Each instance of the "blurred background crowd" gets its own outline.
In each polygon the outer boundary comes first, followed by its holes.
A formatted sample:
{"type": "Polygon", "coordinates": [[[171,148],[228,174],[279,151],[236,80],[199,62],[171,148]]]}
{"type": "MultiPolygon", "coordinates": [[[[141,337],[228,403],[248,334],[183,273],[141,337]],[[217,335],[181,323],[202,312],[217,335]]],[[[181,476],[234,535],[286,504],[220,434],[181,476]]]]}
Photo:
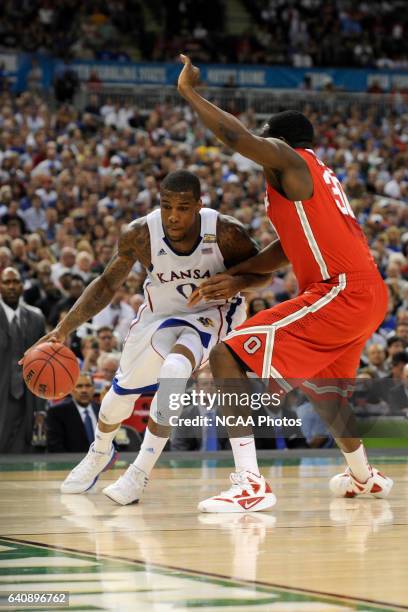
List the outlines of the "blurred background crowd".
{"type": "MultiPolygon", "coordinates": [[[[0,305],[7,292],[19,291],[24,304],[37,309],[37,323],[52,329],[112,257],[121,228],[159,206],[160,181],[170,172],[184,167],[200,176],[203,205],[238,218],[247,228],[262,249],[276,237],[264,211],[264,181],[261,167],[222,146],[196,119],[175,92],[154,98],[149,92],[142,107],[136,105],[131,93],[110,96],[92,72],[79,105],[76,94],[81,84],[69,66],[55,75],[54,96],[40,92],[34,58],[26,92],[13,95],[0,67],[0,275],[11,266],[21,278],[20,286],[12,275],[0,283],[0,305]]],[[[85,3],[74,0],[6,0],[0,4],[0,47],[48,54],[65,58],[174,60],[180,49],[190,52],[196,61],[228,61],[304,65],[294,55],[307,53],[306,65],[404,67],[407,63],[407,17],[400,2],[362,2],[306,0],[291,1],[217,0],[210,12],[202,1],[91,0],[85,3]]],[[[377,413],[408,412],[408,110],[401,93],[391,104],[355,98],[335,105],[336,94],[325,91],[303,100],[301,90],[292,101],[309,116],[316,129],[316,154],[338,174],[366,237],[390,293],[387,317],[368,343],[361,359],[359,377],[372,383],[370,393],[355,392],[356,407],[377,413]]],[[[74,393],[76,405],[98,401],[112,382],[127,329],[142,303],[143,268],[137,263],[110,305],[74,333],[69,343],[80,361],[85,378],[74,393]]],[[[297,295],[297,283],[291,269],[276,272],[268,287],[247,295],[248,316],[297,295]]],[[[234,113],[250,130],[259,130],[267,115],[251,104],[251,98],[231,85],[221,106],[234,113]]],[[[54,427],[48,450],[85,450],[89,442],[84,435],[79,448],[60,436],[71,427],[58,421],[63,412],[49,411],[49,428],[54,427]]],[[[330,445],[331,441],[311,416],[311,429],[302,433],[306,445],[330,445]]],[[[133,417],[133,426],[141,433],[146,425],[150,398],[141,398],[133,417]]],[[[290,105],[291,94],[259,92],[280,111],[290,105]]],[[[34,442],[40,446],[46,444],[44,419],[36,416],[34,442]]],[[[12,400],[19,404],[22,391],[17,382],[12,400]]],[[[4,404],[2,380],[9,374],[0,371],[0,399],[4,404]]],[[[124,430],[120,432],[122,445],[133,443],[124,430]]],[[[0,328],[0,351],[7,339],[0,328]]],[[[297,398],[307,421],[304,398],[297,398]]],[[[4,310],[11,328],[13,314],[4,310]]],[[[8,452],[0,437],[0,452],[8,452]]],[[[183,448],[180,438],[173,447],[183,448]]]]}
{"type": "Polygon", "coordinates": [[[78,0],[3,0],[0,6],[0,45],[7,49],[20,49],[27,52],[43,52],[66,58],[97,59],[124,61],[135,60],[174,61],[181,49],[194,54],[196,60],[221,63],[231,62],[304,66],[370,66],[400,68],[408,68],[407,16],[405,0],[358,2],[346,0],[212,0],[210,11],[205,0],[149,0],[89,0],[85,3],[78,0]]]}
{"type": "MultiPolygon", "coordinates": [[[[261,169],[252,162],[224,148],[198,123],[186,105],[162,104],[143,114],[127,103],[122,105],[90,96],[88,106],[82,111],[66,104],[52,108],[30,91],[17,97],[5,92],[1,96],[0,128],[0,273],[10,265],[17,269],[23,282],[23,300],[42,311],[48,328],[55,326],[82,293],[87,284],[101,272],[111,258],[122,226],[146,214],[159,205],[160,181],[171,171],[184,167],[200,176],[203,204],[236,217],[247,227],[260,246],[264,247],[276,237],[264,211],[264,183],[261,169]]],[[[316,152],[338,175],[368,239],[372,253],[389,288],[389,308],[386,319],[371,339],[362,357],[360,376],[372,380],[391,379],[393,384],[380,392],[385,402],[391,389],[400,388],[398,409],[407,408],[408,354],[408,179],[407,116],[393,112],[383,113],[374,108],[320,113],[311,106],[305,109],[316,128],[316,152]]],[[[93,373],[96,398],[109,385],[116,370],[121,346],[129,325],[143,301],[142,290],[144,271],[137,263],[123,287],[117,292],[111,304],[71,336],[71,346],[80,360],[82,371],[93,373]]],[[[269,286],[248,296],[248,315],[297,295],[297,283],[292,271],[287,269],[275,274],[269,286]]],[[[251,129],[259,129],[259,122],[250,108],[239,117],[251,129]]]]}

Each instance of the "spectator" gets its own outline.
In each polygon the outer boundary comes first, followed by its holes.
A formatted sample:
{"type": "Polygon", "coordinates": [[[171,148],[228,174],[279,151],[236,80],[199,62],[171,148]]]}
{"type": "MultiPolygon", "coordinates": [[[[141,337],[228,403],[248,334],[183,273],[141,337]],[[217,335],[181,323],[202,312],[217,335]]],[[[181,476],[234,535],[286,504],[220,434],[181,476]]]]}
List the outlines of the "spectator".
{"type": "Polygon", "coordinates": [[[0,249],[0,274],[2,273],[4,269],[10,266],[12,261],[12,253],[10,249],[6,246],[1,246],[0,249]]]}
{"type": "Polygon", "coordinates": [[[133,294],[129,299],[129,304],[133,310],[135,316],[136,316],[139,310],[139,309],[144,302],[144,298],[143,295],[139,294],[133,294]]]}
{"type": "MultiPolygon", "coordinates": [[[[67,268],[62,268],[59,272],[57,282],[54,284],[58,287],[63,297],[68,297],[71,284],[73,273],[67,268]]],[[[52,281],[52,275],[51,278],[52,281]]]]}
{"type": "Polygon", "coordinates": [[[46,215],[44,210],[42,206],[42,202],[40,196],[34,195],[32,199],[31,207],[23,212],[23,216],[27,227],[30,232],[34,232],[38,230],[46,228],[46,215]]]}
{"type": "Polygon", "coordinates": [[[393,336],[387,340],[387,353],[388,355],[385,361],[384,366],[388,373],[391,369],[393,356],[405,351],[406,345],[402,339],[397,336],[393,336]]]}
{"type": "Polygon", "coordinates": [[[35,166],[31,173],[32,177],[42,176],[46,175],[50,176],[55,174],[60,171],[62,167],[60,162],[57,157],[57,151],[55,142],[52,141],[47,143],[46,148],[46,158],[35,166]]]}
{"type": "Polygon", "coordinates": [[[96,394],[100,396],[104,389],[109,388],[116,373],[119,366],[120,358],[117,353],[101,352],[97,361],[97,368],[94,379],[96,394]]]}
{"type": "Polygon", "coordinates": [[[389,373],[387,377],[383,377],[379,379],[375,377],[378,380],[375,380],[368,390],[367,395],[367,401],[375,404],[381,401],[385,402],[389,405],[390,401],[390,393],[395,387],[401,383],[402,375],[404,367],[408,362],[408,353],[403,351],[392,354],[388,369],[389,373]]]}
{"type": "Polygon", "coordinates": [[[97,336],[98,346],[101,353],[105,353],[115,355],[117,356],[121,354],[117,350],[117,340],[114,334],[114,331],[112,327],[105,325],[97,328],[97,336]]]}
{"type": "Polygon", "coordinates": [[[92,377],[88,372],[81,372],[70,397],[48,409],[46,420],[47,430],[47,447],[49,452],[75,452],[80,453],[87,452],[89,446],[94,440],[99,410],[99,406],[93,402],[94,388],[92,377]]]}
{"type": "Polygon", "coordinates": [[[81,339],[80,344],[80,349],[82,358],[81,365],[81,371],[90,372],[93,374],[97,371],[97,362],[100,355],[100,350],[98,341],[95,336],[86,336],[81,339]]]}
{"type": "Polygon", "coordinates": [[[249,303],[248,308],[248,316],[250,317],[265,309],[270,308],[270,306],[267,300],[263,298],[257,297],[252,299],[249,303]]]}
{"type": "Polygon", "coordinates": [[[79,87],[79,81],[77,73],[68,65],[65,65],[62,69],[57,72],[54,82],[54,91],[56,100],[61,103],[66,103],[64,102],[72,103],[74,97],[79,87]]]}
{"type": "Polygon", "coordinates": [[[408,416],[408,364],[406,364],[403,369],[400,384],[396,385],[390,392],[389,400],[390,406],[393,412],[399,412],[404,411],[408,416]]]}
{"type": "Polygon", "coordinates": [[[368,363],[369,367],[373,369],[380,378],[387,376],[387,371],[385,366],[386,354],[383,346],[377,344],[373,344],[367,349],[368,363]]]}
{"type": "Polygon", "coordinates": [[[134,317],[134,312],[132,308],[125,300],[125,293],[124,288],[120,288],[115,294],[110,304],[96,315],[93,319],[93,323],[96,328],[99,329],[103,326],[108,326],[118,333],[123,342],[127,334],[130,324],[134,317]]]}
{"type": "Polygon", "coordinates": [[[309,401],[305,401],[297,407],[296,412],[302,423],[301,428],[303,434],[306,440],[307,444],[310,448],[326,448],[334,446],[334,440],[330,433],[318,414],[314,409],[312,405],[309,401]]]}
{"type": "Polygon", "coordinates": [[[114,353],[106,352],[102,352],[98,359],[97,364],[97,371],[94,378],[97,378],[107,383],[111,383],[115,375],[119,365],[120,358],[114,353]]]}
{"type": "Polygon", "coordinates": [[[75,273],[81,276],[85,284],[89,284],[89,283],[95,276],[92,271],[93,257],[89,253],[85,251],[80,251],[76,256],[75,265],[74,269],[75,273]]]}
{"type": "Polygon", "coordinates": [[[296,296],[298,290],[297,281],[295,276],[291,270],[285,274],[284,279],[284,286],[282,291],[276,294],[276,300],[278,303],[292,298],[296,296]]]}
{"type": "Polygon", "coordinates": [[[391,366],[390,371],[391,369],[391,379],[394,384],[397,384],[401,382],[405,365],[408,364],[408,354],[405,350],[400,352],[396,353],[392,356],[391,366]]]}
{"type": "Polygon", "coordinates": [[[24,280],[30,275],[31,269],[30,263],[27,258],[26,245],[24,239],[20,238],[15,238],[11,244],[12,258],[13,266],[17,269],[24,280]]]}
{"type": "MultiPolygon", "coordinates": [[[[155,2],[151,9],[156,31],[147,34],[142,11],[135,11],[135,2],[100,2],[97,11],[84,10],[80,0],[65,2],[52,3],[52,8],[42,6],[29,12],[21,8],[17,11],[13,2],[3,3],[1,16],[5,26],[2,45],[33,52],[45,47],[51,53],[60,57],[77,57],[90,60],[129,61],[129,55],[140,56],[143,60],[172,61],[180,49],[187,49],[201,62],[281,64],[304,66],[332,66],[394,68],[403,68],[406,64],[407,48],[401,11],[402,4],[394,2],[375,3],[375,11],[370,4],[362,2],[356,4],[352,15],[344,3],[337,0],[329,5],[322,0],[292,3],[243,0],[247,13],[249,35],[231,34],[225,27],[225,2],[213,0],[210,11],[203,10],[205,3],[191,0],[160,6],[155,2]]],[[[54,82],[55,95],[59,102],[71,101],[78,87],[78,76],[66,62],[58,68],[54,82]]],[[[101,82],[98,74],[92,71],[87,82],[87,89],[98,91],[101,82]]],[[[0,91],[8,88],[3,69],[0,65],[0,91]]],[[[38,80],[41,67],[34,64],[34,81],[38,80]]],[[[373,92],[381,91],[375,80],[371,85],[373,92]]]]}
{"type": "Polygon", "coordinates": [[[35,305],[35,303],[45,296],[45,292],[44,287],[45,283],[51,279],[51,263],[45,260],[43,260],[38,263],[35,277],[29,281],[27,285],[24,290],[24,298],[25,302],[31,305],[35,305]]]}
{"type": "Polygon", "coordinates": [[[0,351],[2,355],[2,366],[0,376],[0,453],[20,453],[29,452],[31,448],[32,435],[34,420],[39,421],[41,412],[45,409],[45,401],[33,395],[24,384],[22,373],[22,366],[18,365],[19,360],[27,349],[45,334],[45,324],[44,317],[40,311],[24,304],[21,300],[23,286],[19,272],[15,268],[8,267],[1,272],[0,281],[0,351]]]}
{"type": "Polygon", "coordinates": [[[72,275],[69,289],[67,297],[61,298],[53,308],[50,314],[50,322],[52,326],[56,326],[60,318],[60,314],[64,311],[68,311],[74,304],[81,295],[85,287],[85,284],[82,277],[79,275],[72,275]]]}
{"type": "Polygon", "coordinates": [[[61,271],[64,270],[64,271],[69,270],[73,275],[75,272],[75,268],[76,252],[74,248],[66,246],[62,249],[60,257],[58,262],[52,265],[52,279],[55,283],[55,281],[59,280],[61,271]]]}
{"type": "MultiPolygon", "coordinates": [[[[42,309],[50,326],[50,315],[58,300],[69,298],[72,274],[83,271],[87,282],[91,281],[88,256],[84,256],[85,267],[80,270],[75,258],[84,251],[92,257],[91,274],[100,274],[113,255],[118,235],[125,224],[157,207],[161,178],[177,166],[191,168],[201,178],[204,204],[241,219],[262,247],[276,238],[263,213],[263,184],[260,170],[239,158],[223,161],[224,149],[209,135],[204,133],[193,115],[180,103],[161,103],[143,116],[125,104],[114,105],[109,100],[103,105],[97,97],[89,101],[92,107],[84,112],[65,105],[55,111],[36,96],[26,92],[17,97],[5,91],[0,108],[1,137],[0,144],[0,269],[14,263],[24,275],[26,298],[42,309]],[[38,195],[41,199],[46,221],[33,235],[25,217],[38,195]],[[103,126],[103,117],[114,112],[125,118],[122,125],[103,126]],[[52,266],[51,281],[45,271],[52,266]],[[85,115],[94,117],[90,126],[85,115]]],[[[386,319],[367,344],[385,344],[396,335],[408,346],[408,326],[405,313],[408,303],[408,280],[407,175],[408,151],[405,140],[408,124],[404,107],[383,106],[379,99],[374,105],[330,109],[329,98],[321,97],[315,102],[312,97],[306,111],[316,125],[316,140],[322,144],[315,152],[331,165],[349,191],[350,205],[366,233],[371,250],[390,289],[389,311],[386,319]],[[385,186],[390,183],[398,200],[386,196],[385,186]]],[[[107,308],[107,326],[120,324],[122,310],[126,309],[123,325],[113,330],[123,336],[142,299],[140,294],[144,276],[140,266],[135,266],[113,308],[107,308]]],[[[261,308],[294,295],[297,290],[291,270],[277,271],[269,286],[251,295],[251,308],[261,308]]],[[[80,340],[94,332],[89,325],[72,339],[72,348],[81,356],[80,340]]],[[[96,370],[99,351],[88,346],[84,347],[90,369],[96,370]]],[[[286,40],[276,34],[274,56],[287,57],[286,40]]],[[[256,114],[250,108],[242,114],[252,130],[258,128],[256,114]]],[[[402,345],[392,341],[384,368],[389,374],[394,351],[402,345]]],[[[292,36],[305,35],[298,27],[298,19],[290,20],[292,36]]],[[[247,107],[243,94],[237,100],[235,112],[247,107]]],[[[54,17],[58,22],[59,4],[54,3],[54,17]]],[[[319,51],[309,50],[316,65],[319,51]]],[[[249,36],[244,46],[253,45],[249,36]]],[[[367,351],[361,357],[367,362],[367,351]]],[[[212,31],[201,21],[207,32],[212,31]]],[[[306,33],[311,36],[309,23],[306,33]]]]}
{"type": "Polygon", "coordinates": [[[408,322],[403,322],[405,323],[399,323],[396,327],[395,332],[397,337],[398,337],[402,340],[406,348],[408,345],[408,322]]]}

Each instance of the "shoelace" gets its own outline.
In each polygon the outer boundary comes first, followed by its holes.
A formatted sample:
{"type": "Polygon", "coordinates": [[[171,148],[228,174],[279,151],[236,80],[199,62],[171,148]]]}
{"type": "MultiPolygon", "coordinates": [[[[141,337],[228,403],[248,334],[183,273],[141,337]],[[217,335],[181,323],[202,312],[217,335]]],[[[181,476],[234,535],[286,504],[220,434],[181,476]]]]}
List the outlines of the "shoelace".
{"type": "Polygon", "coordinates": [[[229,490],[222,491],[220,495],[225,496],[232,496],[239,495],[243,493],[243,491],[247,491],[253,493],[252,487],[246,480],[244,475],[240,472],[230,473],[230,481],[233,483],[229,490]]]}
{"type": "Polygon", "coordinates": [[[129,466],[125,473],[120,477],[116,484],[119,486],[124,482],[131,481],[131,484],[138,485],[146,486],[148,481],[148,477],[141,471],[131,466],[129,466]]]}
{"type": "Polygon", "coordinates": [[[96,452],[92,449],[91,451],[74,469],[72,473],[73,476],[86,475],[91,474],[95,467],[102,454],[107,457],[105,454],[96,452]]]}

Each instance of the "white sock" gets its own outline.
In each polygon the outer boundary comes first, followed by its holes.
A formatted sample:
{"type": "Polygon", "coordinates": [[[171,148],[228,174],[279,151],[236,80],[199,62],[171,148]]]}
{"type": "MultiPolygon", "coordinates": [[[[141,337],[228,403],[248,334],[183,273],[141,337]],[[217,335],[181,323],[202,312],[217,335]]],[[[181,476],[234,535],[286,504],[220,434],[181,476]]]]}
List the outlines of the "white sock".
{"type": "Polygon", "coordinates": [[[347,453],[342,451],[347,463],[357,480],[363,483],[367,481],[371,474],[364,446],[365,445],[361,444],[358,449],[352,452],[347,453]]]}
{"type": "Polygon", "coordinates": [[[247,436],[249,437],[230,438],[230,441],[233,453],[236,472],[244,471],[249,471],[256,475],[260,475],[257,460],[254,436],[247,436]]]}
{"type": "Polygon", "coordinates": [[[149,475],[162,452],[168,440],[168,437],[159,437],[151,433],[147,427],[145,434],[140,450],[133,464],[137,468],[143,471],[147,475],[149,475]]]}
{"type": "Polygon", "coordinates": [[[94,450],[101,453],[109,453],[111,449],[113,439],[118,431],[120,426],[119,426],[114,430],[107,433],[103,432],[99,429],[99,425],[97,425],[95,432],[94,450]]]}

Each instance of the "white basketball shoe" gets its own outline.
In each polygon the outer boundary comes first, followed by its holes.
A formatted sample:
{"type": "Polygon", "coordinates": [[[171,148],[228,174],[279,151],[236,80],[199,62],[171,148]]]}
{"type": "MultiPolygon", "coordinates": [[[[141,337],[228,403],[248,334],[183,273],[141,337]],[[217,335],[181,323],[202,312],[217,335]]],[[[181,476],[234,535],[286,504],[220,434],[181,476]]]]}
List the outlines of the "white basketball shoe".
{"type": "Polygon", "coordinates": [[[252,512],[265,510],[275,505],[277,499],[270,486],[265,480],[263,476],[258,476],[248,471],[243,471],[230,474],[230,478],[232,485],[230,489],[222,492],[218,495],[202,501],[198,504],[198,510],[202,512],[219,513],[233,513],[252,512]]]}
{"type": "Polygon", "coordinates": [[[149,479],[145,473],[132,464],[131,464],[126,471],[117,481],[103,489],[103,493],[112,500],[121,505],[126,505],[138,502],[140,499],[147,484],[149,479]]]}
{"type": "Polygon", "coordinates": [[[362,483],[357,480],[349,468],[343,473],[337,475],[332,478],[329,484],[332,493],[337,497],[353,498],[357,496],[366,496],[379,498],[383,498],[387,497],[391,490],[393,485],[393,480],[385,476],[376,469],[370,466],[370,476],[366,482],[362,483]]]}
{"type": "Polygon", "coordinates": [[[94,443],[92,443],[88,452],[84,458],[69,474],[60,487],[60,491],[65,494],[76,494],[83,493],[89,490],[95,485],[101,473],[107,470],[113,465],[119,455],[113,445],[109,453],[102,453],[94,450],[94,443]]]}

